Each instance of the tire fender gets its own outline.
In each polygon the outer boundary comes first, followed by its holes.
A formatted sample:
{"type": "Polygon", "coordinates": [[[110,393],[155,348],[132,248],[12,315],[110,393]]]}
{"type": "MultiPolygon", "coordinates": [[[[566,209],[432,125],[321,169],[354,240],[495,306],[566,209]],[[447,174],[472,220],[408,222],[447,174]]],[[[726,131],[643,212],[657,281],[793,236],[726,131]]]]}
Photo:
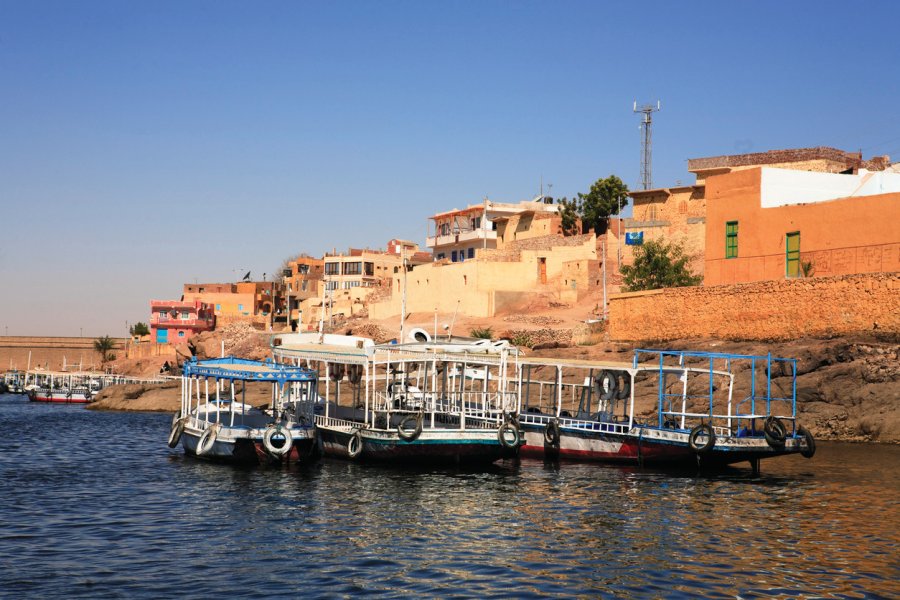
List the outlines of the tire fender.
{"type": "Polygon", "coordinates": [[[701,424],[694,427],[691,431],[688,438],[688,444],[691,449],[698,454],[704,454],[709,452],[714,447],[716,440],[715,434],[711,426],[707,424],[701,424]],[[706,435],[706,441],[703,443],[698,443],[698,438],[702,435],[706,435]]]}
{"type": "Polygon", "coordinates": [[[267,427],[262,439],[264,450],[274,457],[280,457],[289,453],[293,444],[293,437],[289,428],[274,424],[267,427]],[[279,447],[274,445],[272,441],[275,435],[280,435],[284,437],[284,443],[279,447]]]}

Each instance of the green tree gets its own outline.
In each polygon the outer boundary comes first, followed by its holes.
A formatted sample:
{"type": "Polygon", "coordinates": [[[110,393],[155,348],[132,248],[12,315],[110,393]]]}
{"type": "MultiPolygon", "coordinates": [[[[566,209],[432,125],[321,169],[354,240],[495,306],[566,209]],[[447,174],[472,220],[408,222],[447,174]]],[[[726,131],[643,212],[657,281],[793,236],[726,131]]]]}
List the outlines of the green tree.
{"type": "Polygon", "coordinates": [[[114,347],[115,343],[108,335],[97,338],[94,341],[94,348],[101,356],[102,363],[104,363],[111,359],[111,351],[114,347]]]}
{"type": "Polygon", "coordinates": [[[624,291],[636,291],[656,289],[670,287],[680,287],[698,285],[702,282],[702,276],[694,275],[688,268],[687,264],[692,258],[686,254],[682,245],[678,243],[667,243],[661,240],[653,240],[635,248],[634,261],[631,266],[623,265],[620,270],[623,276],[624,291]]]}
{"type": "Polygon", "coordinates": [[[576,199],[569,200],[565,197],[557,199],[558,209],[558,213],[562,220],[563,236],[577,235],[579,233],[578,228],[578,221],[580,217],[580,208],[576,199]]]}
{"type": "Polygon", "coordinates": [[[609,217],[619,213],[620,209],[627,205],[628,189],[621,179],[613,174],[606,178],[597,180],[591,187],[587,194],[578,193],[578,203],[585,233],[592,229],[599,235],[606,232],[609,217]]]}
{"type": "Polygon", "coordinates": [[[129,331],[131,336],[140,336],[149,335],[150,331],[146,323],[138,322],[130,327],[129,331]]]}

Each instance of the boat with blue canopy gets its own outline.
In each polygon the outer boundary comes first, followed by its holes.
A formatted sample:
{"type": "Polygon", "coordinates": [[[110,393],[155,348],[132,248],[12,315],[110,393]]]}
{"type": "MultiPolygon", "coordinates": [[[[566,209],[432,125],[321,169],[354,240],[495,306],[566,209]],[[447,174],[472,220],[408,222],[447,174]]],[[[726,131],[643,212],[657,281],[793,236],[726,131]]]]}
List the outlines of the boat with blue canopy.
{"type": "Polygon", "coordinates": [[[276,363],[270,359],[263,362],[229,357],[201,360],[193,358],[184,363],[181,384],[181,408],[174,416],[168,442],[172,449],[181,443],[186,454],[206,459],[243,463],[279,463],[313,461],[321,455],[314,422],[317,380],[316,372],[302,367],[276,363]],[[269,401],[259,406],[252,406],[247,399],[248,386],[269,387],[269,401]]]}

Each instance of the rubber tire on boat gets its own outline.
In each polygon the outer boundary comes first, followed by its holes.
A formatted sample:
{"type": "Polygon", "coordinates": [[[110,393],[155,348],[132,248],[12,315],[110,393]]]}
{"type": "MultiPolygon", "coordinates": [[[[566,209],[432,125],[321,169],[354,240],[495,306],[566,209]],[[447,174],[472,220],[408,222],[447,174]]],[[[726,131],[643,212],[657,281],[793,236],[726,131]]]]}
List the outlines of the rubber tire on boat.
{"type": "Polygon", "coordinates": [[[603,370],[600,375],[595,381],[598,394],[602,400],[606,401],[614,399],[616,397],[617,389],[617,377],[615,371],[603,370]]]}
{"type": "Polygon", "coordinates": [[[691,449],[698,454],[704,454],[709,452],[714,447],[716,440],[715,434],[711,426],[707,424],[701,424],[694,427],[689,434],[688,444],[691,449]],[[699,445],[697,443],[697,439],[701,434],[705,434],[707,436],[707,440],[705,444],[699,445]]]}
{"type": "Polygon", "coordinates": [[[631,391],[631,379],[630,374],[626,371],[619,371],[618,390],[616,394],[616,399],[622,400],[630,397],[631,391]]]}
{"type": "Polygon", "coordinates": [[[519,429],[515,422],[511,421],[506,421],[498,428],[498,439],[501,445],[506,448],[515,449],[519,447],[521,438],[519,429]],[[507,439],[506,434],[507,430],[514,434],[514,439],[511,441],[507,439]]]}
{"type": "Polygon", "coordinates": [[[216,440],[218,432],[218,424],[213,424],[205,430],[198,441],[196,449],[196,456],[204,456],[212,449],[216,440]]]}
{"type": "Polygon", "coordinates": [[[554,419],[549,422],[544,430],[544,440],[546,445],[553,447],[558,447],[560,443],[560,428],[558,419],[554,419]]]}
{"type": "Polygon", "coordinates": [[[289,429],[279,425],[270,425],[265,432],[262,439],[264,450],[275,458],[281,457],[289,453],[293,444],[293,437],[289,429]],[[273,436],[281,434],[285,438],[282,447],[276,447],[272,442],[273,436]]]}
{"type": "Polygon", "coordinates": [[[359,430],[355,430],[348,441],[347,450],[348,455],[351,459],[355,459],[362,453],[363,447],[363,441],[361,433],[359,430]]]}
{"type": "Polygon", "coordinates": [[[801,456],[808,459],[813,457],[816,451],[816,447],[815,440],[811,432],[804,427],[800,426],[798,429],[798,434],[804,438],[806,442],[806,448],[800,451],[801,456]]]}
{"type": "Polygon", "coordinates": [[[784,445],[786,437],[786,429],[783,423],[776,417],[771,415],[766,418],[764,425],[764,436],[768,444],[774,448],[782,448],[784,445]]]}
{"type": "Polygon", "coordinates": [[[168,447],[175,448],[180,440],[185,427],[185,420],[179,417],[177,412],[173,417],[172,425],[168,441],[168,447]]]}
{"type": "Polygon", "coordinates": [[[422,414],[421,413],[417,415],[408,415],[401,420],[397,427],[398,436],[403,440],[407,442],[411,442],[417,439],[422,432],[423,422],[422,414]],[[415,427],[412,432],[408,432],[404,426],[412,419],[415,423],[415,427]]]}

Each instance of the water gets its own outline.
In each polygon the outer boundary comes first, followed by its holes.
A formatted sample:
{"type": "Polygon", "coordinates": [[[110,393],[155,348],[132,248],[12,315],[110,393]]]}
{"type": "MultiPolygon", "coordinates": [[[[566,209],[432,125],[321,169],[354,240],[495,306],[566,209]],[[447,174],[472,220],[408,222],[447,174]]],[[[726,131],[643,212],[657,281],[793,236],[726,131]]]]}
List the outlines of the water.
{"type": "Polygon", "coordinates": [[[21,396],[0,396],[0,594],[4,597],[272,597],[365,595],[447,597],[782,597],[788,595],[839,597],[900,597],[898,482],[899,447],[820,443],[815,459],[788,457],[763,463],[763,475],[755,479],[745,467],[711,477],[572,463],[552,465],[538,461],[506,462],[485,470],[433,469],[399,470],[328,459],[311,467],[243,469],[197,461],[165,446],[171,416],[156,414],[95,413],[76,406],[51,406],[29,403],[21,396]]]}

